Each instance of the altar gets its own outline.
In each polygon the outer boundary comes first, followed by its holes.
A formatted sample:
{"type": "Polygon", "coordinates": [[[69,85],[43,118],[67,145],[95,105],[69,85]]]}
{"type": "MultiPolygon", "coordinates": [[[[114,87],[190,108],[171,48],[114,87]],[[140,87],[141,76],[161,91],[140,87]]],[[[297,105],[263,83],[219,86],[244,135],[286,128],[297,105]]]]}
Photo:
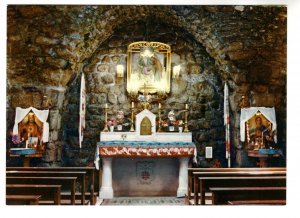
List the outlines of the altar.
{"type": "Polygon", "coordinates": [[[102,177],[102,185],[100,191],[100,198],[107,199],[117,196],[171,196],[184,197],[187,192],[188,173],[187,169],[191,158],[196,159],[196,149],[195,145],[192,141],[192,134],[189,132],[156,132],[155,119],[155,115],[146,109],[136,116],[136,130],[131,132],[100,132],[100,140],[97,144],[95,159],[96,168],[99,168],[99,159],[102,163],[103,172],[102,177]],[[141,130],[143,121],[145,117],[150,120],[152,132],[148,135],[142,135],[141,130]]]}
{"type": "Polygon", "coordinates": [[[101,158],[103,166],[102,186],[100,190],[100,198],[113,198],[115,189],[117,190],[118,195],[134,196],[143,194],[148,196],[151,195],[174,195],[174,189],[176,197],[183,197],[187,192],[187,170],[190,158],[196,155],[196,148],[193,142],[191,133],[156,133],[156,137],[151,142],[149,136],[147,141],[131,141],[131,136],[136,133],[128,132],[101,132],[101,138],[97,145],[96,162],[101,158]],[[117,140],[123,138],[125,140],[117,140]]]}
{"type": "MultiPolygon", "coordinates": [[[[128,123],[124,116],[124,111],[117,111],[116,118],[110,118],[108,121],[108,105],[105,103],[105,122],[103,131],[100,132],[100,140],[97,144],[95,156],[95,164],[98,169],[100,160],[102,164],[102,185],[100,189],[99,197],[103,199],[113,198],[115,196],[172,196],[183,197],[187,194],[188,182],[188,166],[192,156],[196,160],[197,153],[195,145],[192,141],[192,134],[188,129],[188,104],[185,104],[185,108],[180,112],[184,114],[184,121],[176,118],[174,110],[171,107],[167,115],[167,120],[161,116],[162,103],[170,91],[170,46],[162,43],[152,42],[154,43],[141,42],[139,43],[132,43],[128,48],[129,59],[139,51],[142,58],[154,58],[154,52],[160,56],[164,67],[160,66],[160,73],[165,76],[160,77],[157,73],[152,71],[153,67],[144,69],[148,77],[142,77],[139,70],[141,66],[132,68],[130,60],[127,66],[127,88],[128,96],[131,100],[130,117],[128,123]],[[157,115],[150,111],[156,105],[158,105],[157,115]],[[125,130],[122,127],[131,126],[125,130]],[[152,73],[153,78],[149,79],[152,73]]],[[[133,66],[140,62],[136,62],[133,66]]]]}

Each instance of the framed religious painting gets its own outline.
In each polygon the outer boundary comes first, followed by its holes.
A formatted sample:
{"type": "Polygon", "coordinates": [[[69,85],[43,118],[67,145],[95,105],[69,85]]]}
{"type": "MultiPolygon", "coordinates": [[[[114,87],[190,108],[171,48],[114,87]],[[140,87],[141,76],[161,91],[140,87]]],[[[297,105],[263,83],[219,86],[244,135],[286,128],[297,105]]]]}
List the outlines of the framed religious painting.
{"type": "Polygon", "coordinates": [[[131,94],[141,92],[146,92],[151,94],[156,93],[163,93],[165,94],[170,92],[171,65],[171,49],[169,45],[163,43],[157,42],[151,42],[141,41],[139,42],[135,42],[128,45],[127,74],[127,92],[131,94]]]}
{"type": "Polygon", "coordinates": [[[274,139],[276,136],[275,137],[276,132],[273,128],[273,126],[272,122],[265,117],[261,112],[258,112],[248,120],[247,120],[245,124],[246,134],[246,141],[248,145],[248,149],[253,150],[251,149],[257,150],[263,148],[267,148],[274,147],[275,145],[274,139]]]}

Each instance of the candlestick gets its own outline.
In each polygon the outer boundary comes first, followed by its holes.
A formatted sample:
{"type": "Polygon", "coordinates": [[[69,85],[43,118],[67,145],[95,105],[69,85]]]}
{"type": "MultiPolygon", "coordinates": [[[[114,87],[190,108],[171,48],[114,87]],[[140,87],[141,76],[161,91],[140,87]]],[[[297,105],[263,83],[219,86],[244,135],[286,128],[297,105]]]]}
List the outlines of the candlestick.
{"type": "Polygon", "coordinates": [[[109,131],[108,128],[108,113],[107,115],[108,110],[107,103],[105,105],[105,122],[103,132],[108,132],[109,131]]]}
{"type": "Polygon", "coordinates": [[[28,137],[26,141],[26,147],[24,148],[28,148],[29,141],[30,135],[30,133],[28,133],[28,137]]]}
{"type": "Polygon", "coordinates": [[[188,112],[187,108],[188,110],[187,105],[186,103],[185,117],[184,126],[184,131],[182,132],[189,132],[188,125],[188,112]]]}
{"type": "Polygon", "coordinates": [[[159,102],[158,116],[158,128],[157,132],[162,132],[161,125],[161,105],[159,102]]]}
{"type": "Polygon", "coordinates": [[[135,131],[134,126],[134,102],[132,102],[131,113],[131,123],[130,132],[134,132],[135,131]]]}

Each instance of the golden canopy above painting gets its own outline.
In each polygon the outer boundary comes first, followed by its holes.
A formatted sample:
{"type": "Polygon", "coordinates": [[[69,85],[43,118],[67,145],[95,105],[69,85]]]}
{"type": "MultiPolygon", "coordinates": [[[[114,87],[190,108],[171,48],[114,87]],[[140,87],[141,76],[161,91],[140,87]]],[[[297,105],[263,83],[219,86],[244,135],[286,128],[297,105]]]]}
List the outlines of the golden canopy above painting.
{"type": "Polygon", "coordinates": [[[130,94],[136,94],[141,91],[142,93],[146,91],[151,94],[156,93],[166,94],[170,92],[171,65],[171,49],[169,45],[163,43],[157,42],[151,42],[142,41],[138,42],[135,42],[128,45],[127,76],[127,92],[130,94]]]}

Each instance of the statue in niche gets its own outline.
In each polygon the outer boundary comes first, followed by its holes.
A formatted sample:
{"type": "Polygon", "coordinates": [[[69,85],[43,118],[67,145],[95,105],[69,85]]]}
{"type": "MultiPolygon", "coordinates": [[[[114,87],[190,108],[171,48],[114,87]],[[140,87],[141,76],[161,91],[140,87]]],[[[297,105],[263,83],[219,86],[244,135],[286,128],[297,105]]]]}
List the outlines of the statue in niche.
{"type": "Polygon", "coordinates": [[[141,122],[140,129],[140,135],[150,135],[152,134],[151,129],[152,126],[151,123],[150,119],[148,117],[144,117],[141,122]]]}

